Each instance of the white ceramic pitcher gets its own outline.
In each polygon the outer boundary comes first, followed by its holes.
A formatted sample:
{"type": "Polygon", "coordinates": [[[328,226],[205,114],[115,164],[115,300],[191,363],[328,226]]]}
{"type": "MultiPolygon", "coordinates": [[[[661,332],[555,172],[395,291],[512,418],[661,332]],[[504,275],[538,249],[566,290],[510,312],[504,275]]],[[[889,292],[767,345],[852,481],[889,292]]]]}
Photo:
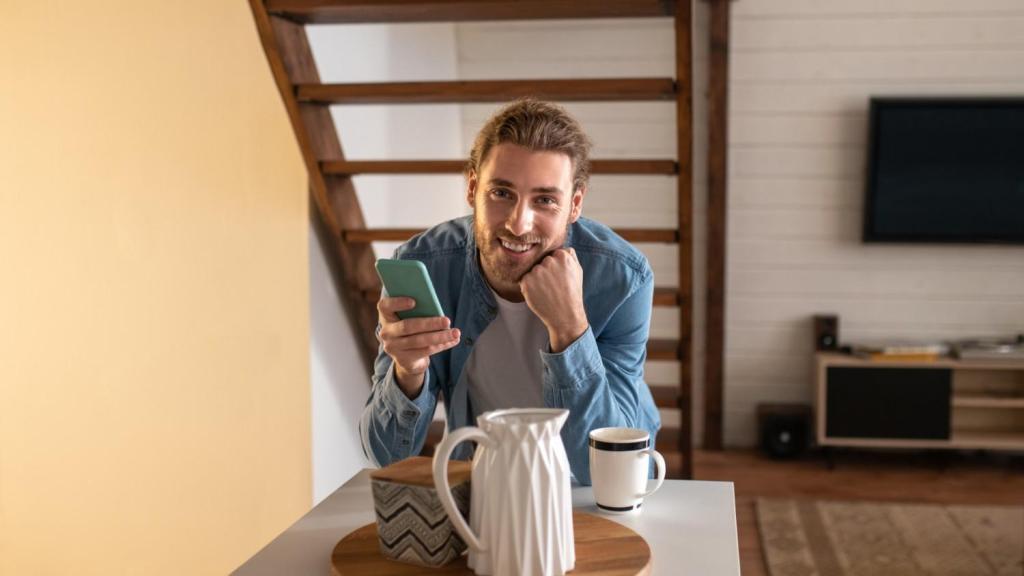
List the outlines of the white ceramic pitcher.
{"type": "Polygon", "coordinates": [[[575,559],[569,462],[559,433],[570,412],[563,409],[531,409],[493,410],[478,417],[478,427],[463,427],[448,434],[434,453],[433,473],[438,496],[454,527],[469,547],[468,566],[479,576],[561,576],[575,567],[575,559]],[[454,505],[448,480],[447,464],[454,447],[467,439],[479,443],[473,458],[470,516],[469,526],[454,505]]]}

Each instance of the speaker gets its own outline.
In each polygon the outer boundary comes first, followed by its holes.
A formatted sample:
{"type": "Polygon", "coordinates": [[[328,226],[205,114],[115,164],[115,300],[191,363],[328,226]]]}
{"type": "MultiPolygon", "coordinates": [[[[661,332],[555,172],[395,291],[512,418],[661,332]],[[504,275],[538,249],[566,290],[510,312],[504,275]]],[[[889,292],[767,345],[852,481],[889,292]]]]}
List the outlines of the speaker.
{"type": "Polygon", "coordinates": [[[760,445],[762,450],[769,456],[773,458],[793,458],[802,454],[810,444],[811,410],[810,406],[802,404],[786,404],[762,403],[757,406],[757,414],[760,445]]]}
{"type": "Polygon", "coordinates": [[[834,351],[839,349],[839,320],[837,315],[814,315],[814,343],[816,351],[834,351]]]}

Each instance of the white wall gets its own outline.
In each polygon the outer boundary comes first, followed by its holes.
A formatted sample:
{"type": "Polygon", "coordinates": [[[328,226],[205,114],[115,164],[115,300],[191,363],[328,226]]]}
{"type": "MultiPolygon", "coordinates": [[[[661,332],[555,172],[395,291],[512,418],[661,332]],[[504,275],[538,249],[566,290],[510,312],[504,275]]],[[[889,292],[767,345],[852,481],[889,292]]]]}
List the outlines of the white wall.
{"type": "MultiPolygon", "coordinates": [[[[457,23],[458,66],[462,79],[525,78],[675,76],[675,43],[672,19],[667,18],[554,21],[457,23]]],[[[565,107],[574,114],[594,141],[593,158],[676,158],[675,102],[632,102],[628,103],[568,103],[565,107]]],[[[707,85],[708,6],[702,1],[695,4],[694,65],[694,294],[693,371],[695,408],[702,406],[704,298],[703,279],[705,236],[704,223],[706,200],[706,103],[703,96],[707,85]]],[[[676,227],[676,178],[663,176],[593,176],[583,214],[615,227],[670,228],[676,227]]],[[[678,286],[678,253],[675,246],[639,244],[652,263],[657,286],[678,286]]],[[[467,151],[477,130],[497,105],[467,105],[462,108],[463,142],[467,151]]],[[[654,308],[651,333],[652,338],[678,338],[678,310],[674,308],[654,308]]],[[[652,385],[678,386],[679,362],[651,361],[646,366],[647,381],[652,385]]],[[[678,410],[663,410],[663,423],[677,425],[680,419],[678,410]]],[[[702,435],[702,412],[697,409],[692,422],[698,443],[702,435]]]]}
{"type": "Polygon", "coordinates": [[[314,231],[310,230],[309,236],[310,304],[310,362],[312,429],[313,505],[317,504],[362,468],[370,466],[363,455],[356,424],[370,389],[369,371],[360,355],[360,347],[353,323],[341,304],[336,286],[328,268],[324,252],[314,231]]]}
{"type": "Polygon", "coordinates": [[[1024,329],[1024,248],[999,246],[863,245],[860,238],[868,97],[878,95],[1023,94],[1024,90],[1024,3],[1019,0],[744,0],[733,3],[729,167],[729,206],[725,440],[730,445],[750,445],[755,439],[753,407],[760,401],[810,401],[811,315],[821,312],[839,313],[842,341],[896,338],[934,339],[1008,335],[1024,329]]]}
{"type": "MultiPolygon", "coordinates": [[[[349,318],[342,308],[317,239],[310,233],[311,372],[314,505],[367,464],[362,452],[357,429],[358,418],[370,390],[370,373],[359,356],[358,342],[349,318]]],[[[322,82],[377,82],[411,80],[448,79],[456,77],[454,25],[450,24],[420,24],[412,25],[355,25],[306,27],[322,82]]],[[[458,106],[451,105],[409,106],[332,106],[332,113],[347,159],[457,158],[462,153],[458,106]]],[[[368,227],[425,227],[465,213],[461,176],[368,177],[357,177],[354,182],[368,227]]],[[[378,256],[390,256],[395,244],[383,243],[374,246],[378,256]]]]}

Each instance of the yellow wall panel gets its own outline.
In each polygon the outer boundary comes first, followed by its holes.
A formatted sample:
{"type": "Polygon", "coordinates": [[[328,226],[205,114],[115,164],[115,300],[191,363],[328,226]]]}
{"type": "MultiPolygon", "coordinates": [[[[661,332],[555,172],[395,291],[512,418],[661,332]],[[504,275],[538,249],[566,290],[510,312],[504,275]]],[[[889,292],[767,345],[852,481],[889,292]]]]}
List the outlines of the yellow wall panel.
{"type": "Polygon", "coordinates": [[[311,502],[306,177],[297,147],[263,54],[247,2],[194,0],[59,2],[51,0],[1,0],[0,5],[0,574],[223,574],[241,563],[306,510],[311,502]]]}

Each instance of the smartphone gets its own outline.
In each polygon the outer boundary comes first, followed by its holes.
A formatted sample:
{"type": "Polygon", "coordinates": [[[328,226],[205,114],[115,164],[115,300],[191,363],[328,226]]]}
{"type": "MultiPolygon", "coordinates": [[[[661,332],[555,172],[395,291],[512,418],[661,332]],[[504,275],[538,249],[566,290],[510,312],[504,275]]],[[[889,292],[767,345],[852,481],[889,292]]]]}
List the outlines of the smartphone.
{"type": "Polygon", "coordinates": [[[444,316],[443,312],[425,265],[421,262],[416,260],[378,259],[375,266],[378,274],[383,284],[388,297],[412,297],[416,303],[414,309],[397,312],[399,319],[444,316]]]}

